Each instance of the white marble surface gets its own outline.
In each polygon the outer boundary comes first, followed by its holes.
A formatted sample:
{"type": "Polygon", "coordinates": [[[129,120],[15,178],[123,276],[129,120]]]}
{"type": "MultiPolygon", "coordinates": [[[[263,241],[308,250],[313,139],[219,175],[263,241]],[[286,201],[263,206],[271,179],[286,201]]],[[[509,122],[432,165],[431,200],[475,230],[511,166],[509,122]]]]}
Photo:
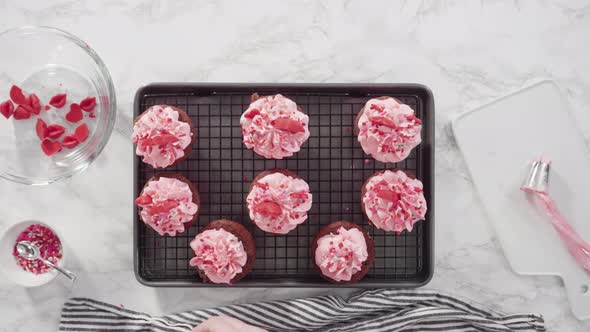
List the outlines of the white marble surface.
{"type": "Polygon", "coordinates": [[[428,287],[471,298],[507,312],[538,312],[544,315],[551,331],[589,331],[590,322],[579,322],[572,316],[559,278],[519,276],[512,272],[484,215],[463,161],[449,134],[448,121],[458,113],[502,95],[538,78],[553,78],[566,92],[586,137],[590,137],[590,2],[586,1],[288,1],[135,1],[72,1],[0,1],[0,30],[23,25],[48,25],[68,30],[88,42],[101,56],[110,69],[117,91],[119,115],[116,129],[104,153],[87,172],[68,181],[45,187],[32,188],[0,181],[0,229],[23,219],[40,219],[57,226],[66,239],[68,250],[77,252],[70,267],[82,272],[79,283],[71,289],[60,282],[36,289],[20,289],[0,280],[0,331],[55,331],[61,305],[68,296],[87,296],[157,314],[261,299],[288,298],[314,294],[350,293],[346,290],[236,289],[213,290],[193,289],[150,289],[137,284],[132,271],[132,191],[130,134],[133,95],[138,87],[152,81],[329,82],[421,82],[431,87],[436,97],[436,274],[428,287]]]}

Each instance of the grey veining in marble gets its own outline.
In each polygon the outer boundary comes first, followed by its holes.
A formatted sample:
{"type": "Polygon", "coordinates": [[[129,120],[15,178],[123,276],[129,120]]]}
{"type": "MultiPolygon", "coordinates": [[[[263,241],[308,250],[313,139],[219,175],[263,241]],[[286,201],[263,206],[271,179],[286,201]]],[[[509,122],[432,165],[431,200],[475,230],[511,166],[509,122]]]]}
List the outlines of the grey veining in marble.
{"type": "Polygon", "coordinates": [[[554,277],[518,276],[511,270],[484,215],[465,166],[448,130],[448,121],[457,114],[512,91],[538,78],[552,78],[564,89],[586,138],[590,137],[590,7],[589,1],[446,1],[242,1],[86,0],[30,1],[0,0],[0,30],[25,25],[48,25],[68,30],[89,43],[101,56],[111,71],[117,92],[119,114],[115,132],[104,152],[85,174],[52,186],[32,188],[0,181],[0,229],[23,219],[40,219],[58,226],[68,247],[80,253],[72,259],[69,267],[80,272],[79,282],[71,289],[60,280],[41,288],[24,290],[0,281],[0,331],[55,331],[61,305],[68,296],[86,296],[157,314],[230,303],[323,294],[348,294],[352,290],[332,289],[234,289],[212,290],[150,289],[137,284],[132,271],[132,146],[129,138],[134,92],[142,85],[152,81],[267,82],[414,82],[426,84],[434,91],[436,102],[436,274],[428,287],[463,296],[507,312],[538,312],[544,315],[552,331],[589,331],[590,323],[578,321],[571,315],[561,281],[554,277]]]}

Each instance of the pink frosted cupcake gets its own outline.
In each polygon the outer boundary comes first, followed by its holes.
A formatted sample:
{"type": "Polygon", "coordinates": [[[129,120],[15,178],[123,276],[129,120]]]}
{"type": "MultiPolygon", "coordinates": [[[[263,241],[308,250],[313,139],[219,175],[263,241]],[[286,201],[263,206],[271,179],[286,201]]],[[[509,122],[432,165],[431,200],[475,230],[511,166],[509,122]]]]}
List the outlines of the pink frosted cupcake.
{"type": "Polygon", "coordinates": [[[378,228],[387,231],[394,231],[399,233],[404,230],[412,231],[414,225],[417,221],[424,220],[427,209],[427,204],[423,192],[423,185],[419,180],[410,178],[403,171],[399,171],[384,170],[376,173],[369,178],[362,187],[361,202],[362,207],[370,222],[378,228]]]}
{"type": "Polygon", "coordinates": [[[414,112],[408,105],[402,104],[392,97],[379,97],[368,101],[363,108],[357,117],[355,127],[355,131],[358,136],[358,140],[365,153],[369,154],[378,161],[395,163],[405,159],[415,147],[421,143],[421,120],[415,116],[414,112]]]}
{"type": "Polygon", "coordinates": [[[310,134],[308,127],[309,119],[293,101],[279,94],[270,96],[260,97],[255,93],[252,97],[252,102],[247,109],[242,115],[240,121],[242,127],[243,141],[245,145],[248,149],[252,149],[258,154],[268,159],[282,159],[290,156],[299,151],[303,143],[309,138],[310,134]]]}
{"type": "Polygon", "coordinates": [[[334,283],[352,283],[357,282],[363,278],[368,272],[373,263],[375,256],[374,243],[367,233],[359,226],[347,221],[338,221],[322,227],[316,236],[312,248],[312,253],[315,265],[320,271],[323,278],[334,283]]]}
{"type": "Polygon", "coordinates": [[[135,120],[132,136],[133,143],[137,145],[136,150],[136,154],[141,157],[143,161],[155,168],[163,168],[175,165],[186,159],[190,153],[193,145],[195,136],[193,130],[192,122],[188,114],[179,108],[173,106],[163,105],[156,105],[149,108],[135,120]]]}
{"type": "Polygon", "coordinates": [[[167,234],[174,237],[177,233],[182,233],[194,223],[198,215],[200,201],[198,191],[190,181],[181,175],[176,173],[160,173],[148,180],[139,197],[135,200],[135,204],[139,206],[140,210],[139,214],[143,222],[151,227],[161,235],[167,234]]]}
{"type": "Polygon", "coordinates": [[[214,221],[205,227],[201,231],[190,244],[195,256],[189,263],[192,266],[197,267],[199,274],[204,282],[232,284],[238,281],[247,275],[253,269],[256,250],[254,238],[242,225],[234,221],[221,219],[214,221]]]}
{"type": "Polygon", "coordinates": [[[250,218],[259,228],[266,232],[280,234],[286,234],[302,223],[307,219],[307,213],[310,209],[312,205],[312,197],[308,184],[291,171],[279,169],[261,172],[252,182],[250,186],[250,190],[246,200],[250,218]]]}

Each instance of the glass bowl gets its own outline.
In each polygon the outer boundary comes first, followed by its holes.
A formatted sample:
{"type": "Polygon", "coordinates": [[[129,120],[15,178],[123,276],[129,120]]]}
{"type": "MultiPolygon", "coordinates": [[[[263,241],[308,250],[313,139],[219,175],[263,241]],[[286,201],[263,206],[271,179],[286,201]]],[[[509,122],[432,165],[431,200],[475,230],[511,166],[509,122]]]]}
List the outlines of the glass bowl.
{"type": "Polygon", "coordinates": [[[39,97],[42,107],[39,115],[32,115],[29,119],[17,120],[12,116],[8,119],[0,114],[0,177],[17,182],[33,185],[48,184],[61,179],[67,178],[84,170],[97,158],[110,138],[116,117],[116,100],[114,87],[109,72],[101,59],[86,43],[68,32],[48,27],[24,27],[0,33],[0,103],[10,99],[9,92],[13,85],[20,87],[26,95],[34,93],[39,97]],[[42,151],[40,139],[35,130],[37,118],[44,120],[48,125],[57,124],[64,126],[67,131],[56,141],[62,141],[65,136],[74,133],[76,127],[83,123],[87,124],[90,134],[84,142],[73,148],[64,148],[58,153],[48,156],[42,151]],[[78,103],[88,96],[96,98],[97,105],[92,112],[82,112],[84,117],[79,123],[71,123],[65,119],[71,103],[78,103]],[[67,93],[67,103],[63,108],[48,107],[51,97],[62,93],[67,93]]]}

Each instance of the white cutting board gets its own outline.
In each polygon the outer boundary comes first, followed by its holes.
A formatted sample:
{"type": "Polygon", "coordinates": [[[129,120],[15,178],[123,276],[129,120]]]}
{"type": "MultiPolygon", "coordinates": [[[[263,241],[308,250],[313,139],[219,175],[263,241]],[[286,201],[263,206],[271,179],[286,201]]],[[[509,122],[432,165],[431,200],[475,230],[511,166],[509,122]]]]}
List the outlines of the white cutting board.
{"type": "Polygon", "coordinates": [[[570,106],[553,81],[544,81],[518,91],[484,106],[458,116],[452,123],[453,132],[480,197],[506,256],[515,272],[528,275],[558,275],[563,279],[573,313],[579,319],[590,319],[590,275],[576,263],[543,213],[538,212],[519,188],[529,170],[531,161],[542,154],[553,160],[549,181],[549,191],[563,214],[585,240],[590,241],[590,151],[584,140],[570,111],[570,106]]]}

